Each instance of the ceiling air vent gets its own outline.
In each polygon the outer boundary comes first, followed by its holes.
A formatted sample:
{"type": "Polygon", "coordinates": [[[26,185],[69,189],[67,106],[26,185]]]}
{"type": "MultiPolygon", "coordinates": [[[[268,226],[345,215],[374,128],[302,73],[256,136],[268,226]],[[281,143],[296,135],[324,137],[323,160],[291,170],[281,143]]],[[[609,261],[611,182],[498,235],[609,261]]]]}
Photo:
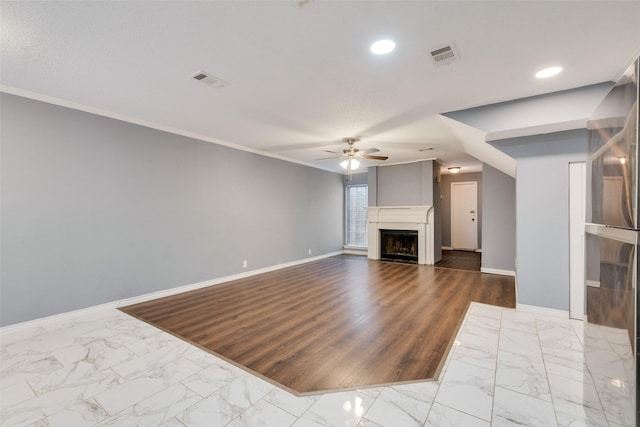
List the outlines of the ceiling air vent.
{"type": "Polygon", "coordinates": [[[221,79],[211,75],[204,71],[198,71],[189,76],[189,77],[215,88],[220,88],[227,85],[227,83],[221,79]]]}
{"type": "Polygon", "coordinates": [[[433,50],[430,52],[431,58],[435,66],[438,67],[451,64],[457,60],[459,56],[454,43],[451,43],[433,50]]]}

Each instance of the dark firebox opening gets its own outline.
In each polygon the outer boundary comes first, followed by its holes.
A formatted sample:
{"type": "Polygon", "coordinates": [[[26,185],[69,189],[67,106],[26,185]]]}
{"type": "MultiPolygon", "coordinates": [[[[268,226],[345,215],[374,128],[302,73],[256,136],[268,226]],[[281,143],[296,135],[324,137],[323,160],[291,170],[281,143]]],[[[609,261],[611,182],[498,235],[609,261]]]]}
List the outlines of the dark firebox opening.
{"type": "Polygon", "coordinates": [[[380,246],[381,250],[380,259],[385,260],[398,261],[410,263],[418,263],[418,232],[409,230],[380,230],[381,244],[380,246]]]}

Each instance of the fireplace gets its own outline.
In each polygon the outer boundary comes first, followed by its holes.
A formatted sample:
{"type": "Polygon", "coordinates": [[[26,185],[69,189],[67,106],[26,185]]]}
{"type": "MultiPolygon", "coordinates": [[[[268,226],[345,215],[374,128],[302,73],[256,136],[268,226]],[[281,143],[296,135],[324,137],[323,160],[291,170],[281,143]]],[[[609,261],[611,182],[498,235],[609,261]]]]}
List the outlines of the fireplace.
{"type": "Polygon", "coordinates": [[[432,206],[371,206],[367,208],[368,214],[368,248],[367,255],[369,259],[375,260],[380,259],[383,249],[381,245],[381,230],[406,231],[417,232],[417,264],[434,265],[434,211],[432,206]]]}
{"type": "Polygon", "coordinates": [[[392,230],[380,229],[380,259],[385,260],[413,263],[418,263],[418,230],[392,230]]]}

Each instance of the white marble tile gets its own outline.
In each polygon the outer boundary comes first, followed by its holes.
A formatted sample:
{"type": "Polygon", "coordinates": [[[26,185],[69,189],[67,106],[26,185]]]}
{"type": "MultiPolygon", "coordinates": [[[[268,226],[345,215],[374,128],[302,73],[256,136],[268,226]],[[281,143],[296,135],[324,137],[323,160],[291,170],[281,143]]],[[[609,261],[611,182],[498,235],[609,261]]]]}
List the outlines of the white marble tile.
{"type": "Polygon", "coordinates": [[[259,378],[248,374],[246,374],[237,378],[228,385],[222,388],[215,393],[225,399],[232,407],[237,408],[238,412],[242,412],[250,407],[265,396],[276,387],[259,378]]]}
{"type": "Polygon", "coordinates": [[[178,383],[136,404],[132,407],[105,422],[99,424],[99,426],[105,426],[126,427],[134,425],[142,427],[145,426],[154,427],[164,423],[201,400],[200,396],[178,383]]]}
{"type": "MultiPolygon", "coordinates": [[[[194,363],[183,357],[185,352],[190,349],[191,345],[178,339],[165,342],[168,344],[164,347],[160,347],[140,356],[136,358],[114,366],[112,368],[117,374],[126,379],[130,379],[139,376],[144,375],[148,372],[155,370],[172,363],[177,360],[184,360],[186,364],[200,368],[194,363]]],[[[162,340],[155,340],[154,343],[155,344],[162,340]]]]}
{"type": "Polygon", "coordinates": [[[385,427],[381,425],[369,420],[365,417],[358,423],[357,427],[385,427]]]}
{"type": "Polygon", "coordinates": [[[166,349],[175,346],[183,346],[187,345],[190,347],[185,348],[184,355],[188,350],[190,351],[193,346],[174,336],[165,332],[161,332],[152,336],[128,345],[127,348],[138,355],[147,355],[150,353],[154,353],[160,350],[166,349]]]}
{"type": "Polygon", "coordinates": [[[35,397],[35,394],[32,389],[28,384],[29,383],[23,381],[23,382],[13,384],[9,386],[0,389],[0,410],[3,410],[28,399],[35,397]]]}
{"type": "Polygon", "coordinates": [[[491,410],[493,398],[494,378],[494,370],[485,369],[452,360],[445,373],[435,399],[436,402],[488,421],[491,419],[491,410]]]}
{"type": "Polygon", "coordinates": [[[487,355],[497,355],[499,338],[500,334],[490,331],[483,331],[479,330],[471,332],[461,330],[454,342],[455,347],[454,351],[457,350],[457,346],[463,346],[469,348],[476,349],[487,355]]]}
{"type": "Polygon", "coordinates": [[[160,367],[148,372],[144,375],[128,380],[122,384],[104,392],[95,395],[95,399],[111,414],[116,414],[129,407],[196,373],[202,369],[187,359],[178,359],[170,363],[167,361],[165,366],[160,367]]]}
{"type": "Polygon", "coordinates": [[[298,427],[307,426],[342,426],[346,427],[355,426],[359,423],[373,402],[372,398],[358,391],[346,392],[331,393],[322,395],[312,407],[298,419],[294,426],[298,427]]]}
{"type": "Polygon", "coordinates": [[[464,322],[461,329],[465,330],[473,328],[480,328],[484,330],[489,330],[497,332],[501,326],[501,317],[496,317],[488,315],[485,315],[473,312],[469,312],[464,322]]]}
{"type": "Polygon", "coordinates": [[[45,334],[50,332],[42,326],[33,326],[31,327],[26,327],[13,330],[4,328],[0,330],[0,349],[5,351],[7,347],[16,342],[24,342],[45,334]]]}
{"type": "Polygon", "coordinates": [[[633,424],[627,378],[635,370],[624,331],[535,314],[529,313],[472,303],[460,330],[439,381],[302,397],[292,395],[211,354],[116,310],[109,310],[7,335],[0,346],[1,426],[161,425],[165,427],[242,425],[353,426],[369,427],[419,425],[426,420],[426,426],[488,426],[492,419],[495,426],[550,422],[565,426],[628,426],[633,424]],[[549,418],[550,404],[542,380],[545,369],[548,375],[555,413],[553,419],[549,418]],[[585,367],[587,363],[595,373],[593,378],[585,367]],[[588,360],[584,359],[583,342],[587,348],[588,360]]]}
{"type": "Polygon", "coordinates": [[[75,342],[73,338],[61,332],[52,333],[41,330],[41,333],[27,340],[16,341],[4,346],[5,351],[9,357],[18,356],[23,357],[27,357],[40,355],[51,354],[73,346],[75,342]]]}
{"type": "Polygon", "coordinates": [[[83,394],[87,388],[79,386],[74,388],[70,387],[58,389],[15,404],[3,411],[0,417],[3,421],[3,425],[27,425],[70,408],[75,411],[84,411],[88,413],[95,411],[100,412],[93,399],[83,399],[83,394]]]}
{"type": "Polygon", "coordinates": [[[602,412],[602,407],[596,389],[593,384],[587,383],[553,375],[548,375],[549,381],[554,403],[558,400],[562,400],[596,410],[602,412]]]}
{"type": "Polygon", "coordinates": [[[502,328],[500,333],[499,350],[523,355],[532,359],[542,360],[542,354],[539,339],[537,333],[530,333],[514,329],[506,329],[502,328]]]}
{"type": "Polygon", "coordinates": [[[428,412],[438,387],[436,383],[418,383],[385,388],[367,412],[367,419],[382,425],[423,426],[428,412]]]}
{"type": "Polygon", "coordinates": [[[2,412],[0,419],[2,427],[26,426],[47,425],[47,417],[44,410],[42,409],[31,408],[27,409],[22,408],[18,409],[12,409],[14,408],[2,412]]]}
{"type": "Polygon", "coordinates": [[[546,401],[551,401],[551,395],[544,363],[540,360],[527,357],[522,355],[504,351],[500,351],[498,355],[498,364],[496,376],[496,386],[498,386],[546,401]]]}
{"type": "Polygon", "coordinates": [[[76,389],[79,387],[83,388],[82,395],[82,399],[89,399],[97,394],[116,387],[124,382],[118,375],[109,370],[99,370],[92,364],[86,361],[82,360],[75,364],[64,367],[53,372],[30,379],[28,382],[32,389],[39,395],[56,390],[68,388],[76,389]]]}
{"type": "Polygon", "coordinates": [[[50,373],[63,368],[62,364],[53,356],[49,356],[32,362],[27,363],[17,364],[7,369],[2,369],[0,372],[0,384],[5,387],[26,381],[44,374],[50,373]]]}
{"type": "Polygon", "coordinates": [[[80,345],[76,345],[62,352],[57,353],[56,357],[63,366],[70,366],[80,361],[85,361],[91,363],[98,369],[107,369],[113,366],[121,364],[138,356],[124,346],[120,344],[105,338],[95,338],[80,345]]]}
{"type": "Polygon", "coordinates": [[[218,361],[214,361],[214,364],[181,381],[186,386],[203,397],[206,397],[225,386],[230,385],[233,381],[246,373],[240,369],[233,366],[227,363],[218,363],[218,361]]]}
{"type": "Polygon", "coordinates": [[[588,426],[593,427],[607,427],[608,425],[604,413],[598,410],[580,405],[561,399],[555,399],[553,402],[559,426],[566,427],[588,426]]]}
{"type": "Polygon", "coordinates": [[[280,408],[270,403],[263,400],[258,401],[258,402],[228,424],[228,427],[255,427],[290,426],[296,421],[296,417],[280,408]]]}
{"type": "Polygon", "coordinates": [[[553,356],[549,355],[544,355],[544,362],[547,374],[559,376],[579,381],[592,383],[591,376],[584,361],[584,354],[580,353],[571,358],[553,356]]]}
{"type": "Polygon", "coordinates": [[[522,312],[514,310],[503,310],[501,328],[503,330],[507,329],[526,333],[537,334],[537,329],[536,320],[535,316],[531,313],[522,312]]]}
{"type": "Polygon", "coordinates": [[[301,416],[308,409],[318,400],[318,396],[296,396],[277,387],[264,397],[265,400],[273,404],[297,417],[301,416]]]}
{"type": "Polygon", "coordinates": [[[471,302],[468,312],[472,314],[477,315],[488,317],[493,317],[497,319],[501,319],[504,308],[499,307],[495,306],[476,302],[471,302]]]}
{"type": "Polygon", "coordinates": [[[591,373],[612,378],[619,378],[627,380],[627,370],[623,361],[609,345],[606,349],[598,348],[591,348],[587,345],[585,349],[585,361],[588,368],[591,373]]]}
{"type": "Polygon", "coordinates": [[[489,350],[475,347],[471,347],[460,344],[455,346],[449,356],[449,360],[454,360],[487,369],[496,370],[497,354],[497,344],[495,349],[489,350]]]}
{"type": "Polygon", "coordinates": [[[159,427],[187,427],[181,421],[174,417],[170,419],[161,424],[159,427]]]}
{"type": "Polygon", "coordinates": [[[75,427],[92,426],[108,417],[108,413],[91,399],[87,401],[81,401],[75,404],[70,405],[63,410],[47,417],[48,427],[67,427],[71,426],[75,427]]]}
{"type": "Polygon", "coordinates": [[[493,408],[492,427],[511,426],[548,427],[552,427],[557,425],[553,406],[551,402],[544,401],[499,387],[496,387],[493,408]]]}
{"type": "Polygon", "coordinates": [[[577,357],[584,357],[584,351],[583,346],[579,339],[573,333],[567,334],[560,333],[560,334],[553,333],[552,331],[544,331],[546,332],[539,335],[540,343],[543,354],[564,358],[573,359],[577,357]]]}
{"type": "Polygon", "coordinates": [[[599,375],[593,373],[593,378],[596,392],[602,404],[602,408],[608,421],[612,422],[625,426],[632,426],[635,424],[634,395],[631,384],[619,378],[612,378],[599,375]]]}
{"type": "Polygon", "coordinates": [[[216,392],[208,397],[199,401],[199,402],[188,408],[175,417],[185,425],[191,427],[220,427],[225,426],[235,418],[239,416],[244,410],[233,405],[216,392]]]}
{"type": "Polygon", "coordinates": [[[490,427],[490,423],[486,421],[437,403],[434,403],[428,416],[425,426],[426,427],[490,427]]]}
{"type": "Polygon", "coordinates": [[[207,368],[214,364],[227,364],[233,366],[231,363],[227,362],[213,354],[204,350],[203,350],[196,346],[192,346],[183,356],[187,358],[202,367],[207,368]]]}

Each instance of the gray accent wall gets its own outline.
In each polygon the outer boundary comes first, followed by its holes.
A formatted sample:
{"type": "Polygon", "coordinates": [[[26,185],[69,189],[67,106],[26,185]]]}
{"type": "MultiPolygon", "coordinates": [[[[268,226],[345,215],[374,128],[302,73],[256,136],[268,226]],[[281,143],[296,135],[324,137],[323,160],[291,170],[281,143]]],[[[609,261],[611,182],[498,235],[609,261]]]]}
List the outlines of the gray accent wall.
{"type": "Polygon", "coordinates": [[[452,247],[451,238],[451,183],[456,182],[477,182],[478,222],[478,248],[483,248],[483,201],[482,197],[483,193],[483,175],[479,172],[474,173],[450,174],[443,174],[441,177],[440,189],[441,193],[441,213],[442,217],[441,221],[442,233],[442,246],[448,247],[452,247]]]}
{"type": "Polygon", "coordinates": [[[587,155],[587,132],[583,129],[533,136],[493,141],[492,144],[517,160],[516,193],[516,267],[518,303],[568,311],[569,306],[569,162],[586,161],[587,155]]]}
{"type": "Polygon", "coordinates": [[[342,250],[344,198],[342,175],[336,174],[99,116],[2,93],[0,97],[2,110],[0,127],[1,155],[1,250],[0,324],[4,326],[28,320],[306,258],[310,248],[313,256],[342,250]],[[248,269],[242,269],[242,260],[248,260],[248,269]]]}
{"type": "MultiPolygon", "coordinates": [[[[422,167],[421,163],[409,163],[400,165],[380,166],[377,167],[377,206],[408,206],[431,205],[431,195],[429,195],[428,200],[423,200],[423,186],[422,167]]],[[[431,176],[428,174],[425,180],[431,176]]]]}
{"type": "Polygon", "coordinates": [[[483,189],[482,194],[483,216],[484,220],[482,224],[483,236],[481,264],[483,268],[515,272],[516,234],[516,180],[512,177],[487,164],[483,164],[483,189]]]}

